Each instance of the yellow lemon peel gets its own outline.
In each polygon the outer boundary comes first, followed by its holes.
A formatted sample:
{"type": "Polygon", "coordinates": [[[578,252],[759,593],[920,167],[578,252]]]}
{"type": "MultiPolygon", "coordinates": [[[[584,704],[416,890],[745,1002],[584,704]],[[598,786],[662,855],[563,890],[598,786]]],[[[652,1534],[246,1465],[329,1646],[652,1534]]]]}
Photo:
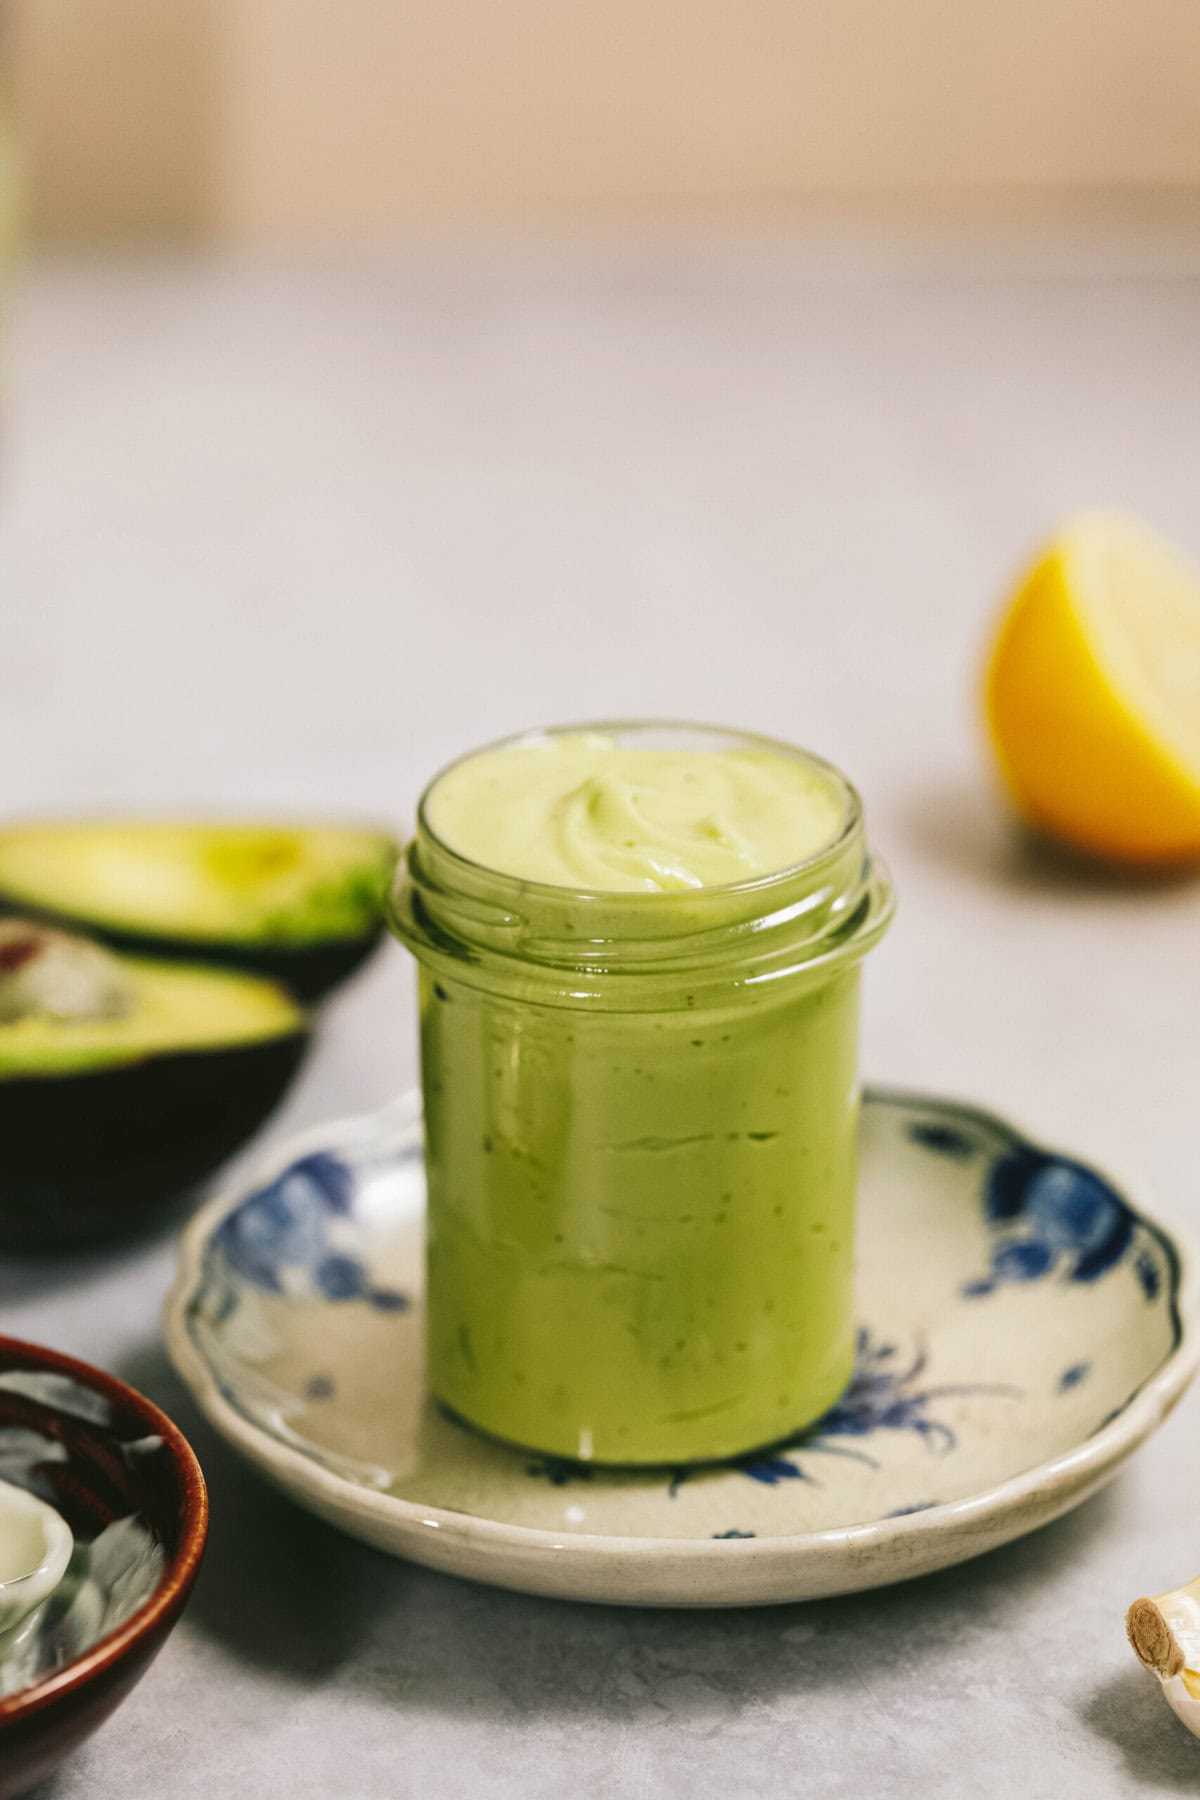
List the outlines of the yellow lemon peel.
{"type": "Polygon", "coordinates": [[[1004,610],[988,659],[984,687],[985,718],[1001,774],[1019,811],[1031,824],[1088,853],[1133,866],[1162,866],[1200,858],[1200,570],[1147,526],[1121,514],[1092,512],[1070,519],[1048,542],[1021,579],[1004,610]]]}

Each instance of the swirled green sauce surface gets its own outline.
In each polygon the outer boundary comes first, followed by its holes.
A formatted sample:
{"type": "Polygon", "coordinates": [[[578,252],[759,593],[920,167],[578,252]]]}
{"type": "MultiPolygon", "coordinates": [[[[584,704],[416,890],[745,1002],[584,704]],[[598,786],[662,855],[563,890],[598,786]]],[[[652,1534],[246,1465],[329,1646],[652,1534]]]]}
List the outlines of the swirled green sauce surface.
{"type": "Polygon", "coordinates": [[[468,860],[524,880],[590,892],[614,890],[660,892],[735,884],[776,872],[808,859],[835,840],[845,821],[845,797],[816,767],[771,749],[679,750],[621,747],[602,734],[580,732],[490,749],[454,765],[435,783],[425,806],[430,827],[447,847],[468,860]]]}

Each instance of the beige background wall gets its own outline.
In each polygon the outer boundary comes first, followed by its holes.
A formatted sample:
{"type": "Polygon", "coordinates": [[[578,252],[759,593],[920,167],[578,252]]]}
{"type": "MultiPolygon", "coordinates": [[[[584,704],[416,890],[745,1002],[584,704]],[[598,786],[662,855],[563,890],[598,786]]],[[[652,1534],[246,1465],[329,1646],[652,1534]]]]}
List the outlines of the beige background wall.
{"type": "Polygon", "coordinates": [[[45,238],[150,233],[247,240],[363,233],[414,219],[717,208],[974,209],[1079,201],[1191,204],[1200,191],[1200,0],[112,0],[9,0],[11,80],[24,136],[31,222],[45,238]]]}

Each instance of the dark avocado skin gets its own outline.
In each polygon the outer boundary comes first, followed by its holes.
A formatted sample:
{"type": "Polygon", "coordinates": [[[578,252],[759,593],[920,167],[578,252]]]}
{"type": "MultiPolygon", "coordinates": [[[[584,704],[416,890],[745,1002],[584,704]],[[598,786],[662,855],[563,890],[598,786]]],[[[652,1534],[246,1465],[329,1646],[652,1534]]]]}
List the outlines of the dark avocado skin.
{"type": "Polygon", "coordinates": [[[50,911],[9,900],[0,892],[0,915],[34,918],[62,929],[87,935],[121,953],[144,958],[199,963],[256,974],[282,984],[297,1000],[307,1004],[321,1000],[363,966],[378,948],[384,932],[382,918],[360,937],[294,947],[256,946],[123,932],[80,915],[50,911]]]}
{"type": "Polygon", "coordinates": [[[0,1246],[11,1249],[57,1249],[109,1240],[133,1233],[178,1200],[242,1146],[279,1102],[303,1060],[310,1034],[300,1031],[263,1042],[157,1055],[137,1063],[73,1074],[19,1076],[0,1080],[0,1246]]]}

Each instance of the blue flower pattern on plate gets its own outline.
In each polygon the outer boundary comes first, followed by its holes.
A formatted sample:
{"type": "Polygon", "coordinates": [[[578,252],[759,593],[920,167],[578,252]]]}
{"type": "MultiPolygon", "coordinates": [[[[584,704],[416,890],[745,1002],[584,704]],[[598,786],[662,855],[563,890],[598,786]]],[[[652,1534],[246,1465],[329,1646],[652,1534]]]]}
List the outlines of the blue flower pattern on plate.
{"type": "Polygon", "coordinates": [[[781,1452],[793,1449],[801,1453],[850,1455],[870,1466],[877,1466],[869,1454],[828,1440],[846,1438],[864,1439],[883,1431],[912,1431],[931,1449],[947,1452],[955,1448],[955,1432],[942,1420],[930,1415],[934,1401],[951,1393],[1002,1392],[1012,1396],[1016,1390],[974,1386],[921,1386],[928,1360],[924,1349],[919,1347],[907,1362],[900,1361],[897,1345],[875,1341],[867,1328],[859,1328],[855,1372],[844,1395],[819,1421],[769,1451],[733,1460],[731,1466],[766,1486],[790,1479],[814,1480],[810,1471],[781,1452]]]}
{"type": "MultiPolygon", "coordinates": [[[[525,1473],[529,1476],[546,1480],[552,1486],[563,1487],[573,1482],[591,1480],[594,1472],[592,1466],[562,1456],[544,1455],[527,1464],[525,1473]]],[[[441,1409],[445,1417],[450,1418],[452,1422],[461,1423],[445,1409],[441,1409]]],[[[463,1429],[470,1429],[464,1424],[463,1429]]]]}
{"type": "Polygon", "coordinates": [[[1134,1270],[1140,1286],[1148,1303],[1157,1300],[1163,1286],[1163,1275],[1158,1262],[1149,1246],[1143,1245],[1135,1257],[1134,1270]]]}
{"type": "MultiPolygon", "coordinates": [[[[801,1459],[809,1455],[847,1456],[873,1469],[879,1465],[866,1451],[828,1440],[848,1437],[866,1438],[883,1431],[912,1431],[932,1450],[945,1454],[954,1449],[956,1441],[952,1428],[929,1411],[940,1397],[965,1394],[991,1394],[1011,1398],[1018,1395],[1018,1389],[989,1384],[921,1386],[928,1360],[922,1348],[902,1363],[895,1345],[875,1341],[868,1329],[859,1329],[855,1373],[845,1394],[817,1423],[783,1442],[717,1466],[735,1470],[761,1485],[776,1486],[788,1481],[817,1482],[817,1478],[801,1459]]],[[[541,1457],[525,1466],[527,1475],[561,1487],[573,1481],[592,1479],[592,1466],[561,1457],[541,1457]]],[[[704,1472],[702,1467],[682,1466],[670,1471],[668,1492],[673,1497],[686,1481],[704,1472]]]]}
{"type": "MultiPolygon", "coordinates": [[[[965,1297],[984,1298],[1003,1284],[1035,1281],[1051,1275],[1073,1282],[1093,1283],[1121,1262],[1134,1241],[1135,1219],[1129,1207],[1099,1175],[1081,1165],[1023,1144],[994,1159],[983,1184],[985,1215],[994,1235],[990,1270],[963,1287],[965,1297]]],[[[1158,1267],[1145,1246],[1138,1251],[1137,1276],[1149,1300],[1157,1293],[1158,1267]]]]}
{"type": "Polygon", "coordinates": [[[973,1138],[965,1131],[938,1120],[917,1120],[908,1127],[908,1135],[910,1140],[942,1156],[965,1161],[977,1153],[978,1147],[973,1138]]]}
{"type": "Polygon", "coordinates": [[[264,1293],[284,1293],[284,1275],[305,1278],[322,1297],[330,1301],[362,1300],[383,1311],[405,1311],[410,1304],[407,1296],[393,1289],[372,1284],[361,1260],[337,1249],[330,1236],[336,1221],[352,1218],[356,1189],[356,1172],[347,1161],[329,1152],[316,1152],[293,1163],[274,1181],[259,1189],[222,1221],[212,1240],[211,1252],[223,1258],[227,1273],[264,1293]]]}
{"type": "Polygon", "coordinates": [[[945,1421],[930,1414],[936,1400],[951,1395],[989,1393],[1015,1398],[1018,1390],[981,1384],[926,1387],[921,1384],[928,1364],[925,1350],[919,1347],[906,1363],[900,1360],[897,1345],[875,1341],[867,1328],[858,1331],[855,1373],[844,1395],[819,1421],[765,1454],[759,1452],[733,1461],[730,1465],[754,1480],[769,1486],[790,1479],[815,1480],[811,1471],[781,1452],[793,1449],[802,1454],[832,1454],[850,1456],[872,1468],[878,1466],[868,1453],[828,1440],[846,1438],[864,1439],[885,1431],[912,1431],[932,1450],[947,1453],[955,1448],[955,1433],[945,1421]]]}
{"type": "Polygon", "coordinates": [[[949,1425],[929,1415],[934,1401],[947,1396],[984,1393],[1015,1397],[1018,1389],[994,1384],[943,1384],[928,1388],[921,1385],[928,1363],[927,1353],[921,1346],[906,1367],[897,1370],[895,1345],[873,1343],[869,1331],[859,1330],[855,1373],[845,1394],[811,1430],[810,1435],[819,1439],[845,1435],[861,1437],[879,1430],[911,1430],[931,1447],[951,1451],[957,1442],[949,1425]]]}
{"type": "MultiPolygon", "coordinates": [[[[947,1107],[945,1117],[917,1116],[903,1128],[909,1141],[933,1157],[960,1164],[968,1184],[978,1180],[982,1219],[991,1240],[983,1271],[958,1289],[973,1304],[1005,1285],[1053,1279],[1091,1285],[1124,1262],[1147,1304],[1174,1294],[1172,1251],[1101,1177],[1081,1164],[1049,1154],[1014,1135],[1002,1140],[986,1117],[947,1107]]],[[[339,1147],[303,1155],[225,1214],[207,1244],[208,1317],[222,1324],[247,1290],[288,1299],[363,1303],[381,1311],[405,1312],[411,1304],[406,1294],[377,1282],[371,1274],[366,1172],[395,1156],[339,1147]]],[[[673,1500],[683,1486],[720,1472],[738,1474],[761,1488],[822,1487],[822,1461],[846,1457],[871,1474],[891,1465],[882,1448],[885,1434],[911,1434],[939,1461],[957,1449],[955,1429],[940,1401],[966,1394],[1011,1399],[1020,1391],[1008,1385],[931,1382],[924,1344],[907,1349],[865,1326],[858,1334],[854,1375],[844,1395],[817,1423],[787,1440],[723,1464],[641,1471],[673,1500]]],[[[568,1458],[538,1455],[518,1462],[526,1477],[559,1489],[612,1474],[568,1458]]],[[[1068,1395],[1090,1378],[1091,1364],[1080,1360],[1047,1377],[1051,1394],[1068,1395]]],[[[332,1400],[336,1385],[319,1367],[307,1378],[303,1396],[309,1404],[332,1400]]],[[[917,1499],[879,1514],[896,1518],[939,1505],[920,1482],[917,1499]]],[[[753,1537],[755,1533],[734,1527],[711,1534],[717,1538],[753,1537]]],[[[470,1429],[445,1413],[457,1430],[470,1429]]]]}

